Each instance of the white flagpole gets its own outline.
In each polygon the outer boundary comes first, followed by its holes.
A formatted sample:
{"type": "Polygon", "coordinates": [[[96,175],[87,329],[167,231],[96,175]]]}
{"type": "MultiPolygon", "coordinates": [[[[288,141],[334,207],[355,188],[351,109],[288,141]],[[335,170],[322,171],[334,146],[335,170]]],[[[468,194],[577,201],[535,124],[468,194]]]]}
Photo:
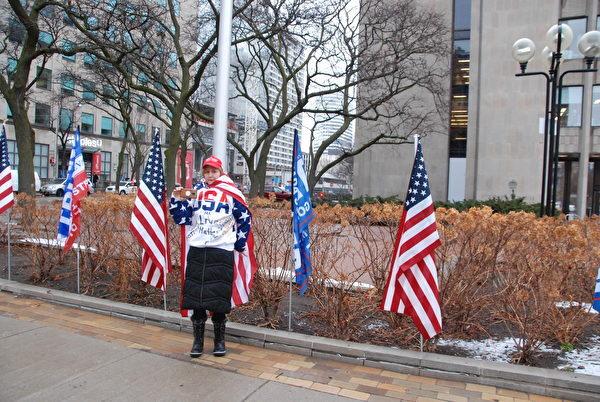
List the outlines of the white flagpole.
{"type": "Polygon", "coordinates": [[[10,282],[11,278],[11,214],[12,210],[9,210],[7,228],[7,244],[8,242],[7,248],[8,246],[7,255],[7,259],[8,279],[10,282]]]}
{"type": "Polygon", "coordinates": [[[80,245],[78,242],[77,247],[77,294],[80,294],[80,245]]]}
{"type": "Polygon", "coordinates": [[[218,40],[218,58],[216,82],[215,112],[214,119],[213,154],[223,161],[224,166],[228,166],[227,161],[227,153],[226,149],[227,137],[228,107],[228,92],[230,61],[231,33],[233,2],[232,0],[221,0],[218,40]]]}
{"type": "MultiPolygon", "coordinates": [[[[288,331],[292,332],[291,322],[292,318],[292,288],[293,284],[292,284],[294,272],[295,265],[294,258],[295,257],[294,253],[294,249],[292,246],[292,250],[290,256],[290,266],[289,289],[289,296],[288,319],[288,331]]],[[[292,220],[292,238],[293,236],[293,218],[292,220]]]]}
{"type": "Polygon", "coordinates": [[[163,301],[164,311],[167,311],[167,298],[166,293],[167,283],[167,279],[166,272],[164,272],[164,279],[163,287],[164,285],[163,297],[163,301]]]}
{"type": "MultiPolygon", "coordinates": [[[[419,139],[419,135],[418,134],[414,134],[414,154],[416,155],[418,148],[419,139]]],[[[421,333],[419,333],[420,347],[420,351],[423,352],[423,346],[424,342],[423,337],[421,333]]]]}

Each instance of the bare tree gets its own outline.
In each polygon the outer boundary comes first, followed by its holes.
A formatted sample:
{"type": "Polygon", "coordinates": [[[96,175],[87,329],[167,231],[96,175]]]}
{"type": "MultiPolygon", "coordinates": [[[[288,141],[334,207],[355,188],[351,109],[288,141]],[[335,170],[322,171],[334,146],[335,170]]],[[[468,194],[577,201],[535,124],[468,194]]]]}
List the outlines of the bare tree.
{"type": "MultiPolygon", "coordinates": [[[[181,134],[185,124],[185,113],[186,107],[197,116],[207,118],[194,108],[189,100],[198,89],[202,78],[217,52],[218,4],[211,0],[199,3],[185,3],[193,9],[181,12],[178,1],[166,0],[161,3],[153,0],[141,0],[134,3],[106,0],[81,0],[64,8],[81,35],[79,39],[97,59],[110,63],[126,81],[131,90],[160,104],[161,118],[166,118],[170,133],[166,155],[166,178],[168,187],[172,188],[175,181],[175,164],[177,152],[182,144],[181,134]],[[89,16],[94,15],[92,25],[89,16]]],[[[233,17],[234,21],[254,0],[241,0],[234,5],[233,17]]],[[[236,41],[248,40],[238,35],[236,41]]]]}
{"type": "MultiPolygon", "coordinates": [[[[286,125],[293,124],[304,113],[319,117],[315,118],[316,124],[322,124],[333,116],[341,117],[338,129],[316,143],[312,137],[310,150],[311,162],[307,173],[311,191],[322,176],[334,166],[376,144],[403,143],[414,131],[425,132],[432,127],[444,105],[444,80],[448,73],[447,44],[439,39],[448,31],[443,16],[433,11],[422,9],[410,0],[390,1],[369,0],[361,1],[361,11],[352,8],[353,1],[345,0],[304,2],[290,13],[296,18],[287,22],[278,35],[267,37],[260,35],[252,18],[247,18],[248,26],[255,31],[257,39],[236,47],[235,84],[238,96],[244,98],[255,110],[265,129],[256,133],[256,141],[248,150],[232,138],[228,139],[245,159],[250,172],[251,195],[260,194],[264,188],[268,154],[276,137],[286,125]],[[319,163],[327,148],[336,142],[356,119],[375,122],[370,138],[354,149],[346,149],[326,165],[319,163]],[[335,95],[341,100],[336,107],[324,107],[319,99],[335,95]]],[[[281,10],[278,3],[261,2],[261,5],[277,15],[281,10]]]]}
{"type": "Polygon", "coordinates": [[[64,177],[60,175],[65,174],[68,168],[69,156],[67,152],[67,146],[70,134],[72,134],[75,113],[79,106],[80,102],[75,96],[67,94],[61,93],[53,95],[51,102],[51,108],[57,113],[51,113],[49,130],[55,134],[57,138],[57,144],[60,147],[57,149],[58,155],[55,157],[58,164],[59,177],[64,177]]]}
{"type": "Polygon", "coordinates": [[[71,37],[64,21],[57,12],[56,1],[46,0],[34,0],[25,2],[18,0],[8,0],[0,5],[0,28],[4,34],[0,40],[0,55],[8,61],[0,76],[0,92],[6,100],[11,111],[15,130],[19,156],[19,190],[35,195],[33,158],[34,154],[35,134],[27,114],[29,105],[28,97],[34,85],[41,75],[48,60],[55,54],[73,55],[83,50],[69,41],[71,37]]]}

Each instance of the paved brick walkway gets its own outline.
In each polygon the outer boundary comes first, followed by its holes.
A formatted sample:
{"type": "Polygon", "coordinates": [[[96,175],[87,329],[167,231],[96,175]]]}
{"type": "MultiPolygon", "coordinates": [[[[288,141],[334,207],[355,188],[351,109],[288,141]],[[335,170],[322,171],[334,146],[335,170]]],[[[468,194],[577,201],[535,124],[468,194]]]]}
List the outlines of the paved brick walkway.
{"type": "MultiPolygon", "coordinates": [[[[191,334],[94,313],[0,292],[0,315],[40,323],[60,329],[168,357],[201,365],[208,366],[256,378],[307,388],[321,392],[352,398],[357,400],[380,401],[402,400],[407,401],[525,401],[561,401],[552,398],[492,387],[423,377],[321,359],[313,358],[228,342],[228,356],[221,358],[205,355],[198,359],[190,359],[187,354],[191,344],[191,334]]],[[[212,345],[211,339],[207,339],[208,350],[212,345]]]]}

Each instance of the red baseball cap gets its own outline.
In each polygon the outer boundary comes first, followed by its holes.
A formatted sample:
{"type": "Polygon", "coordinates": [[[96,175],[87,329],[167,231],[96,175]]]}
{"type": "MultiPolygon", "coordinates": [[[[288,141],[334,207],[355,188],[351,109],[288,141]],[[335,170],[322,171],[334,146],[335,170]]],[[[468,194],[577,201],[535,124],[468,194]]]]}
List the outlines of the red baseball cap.
{"type": "Polygon", "coordinates": [[[213,167],[218,169],[222,169],[222,161],[218,158],[214,156],[208,157],[210,158],[205,159],[202,165],[203,168],[208,167],[213,167]]]}

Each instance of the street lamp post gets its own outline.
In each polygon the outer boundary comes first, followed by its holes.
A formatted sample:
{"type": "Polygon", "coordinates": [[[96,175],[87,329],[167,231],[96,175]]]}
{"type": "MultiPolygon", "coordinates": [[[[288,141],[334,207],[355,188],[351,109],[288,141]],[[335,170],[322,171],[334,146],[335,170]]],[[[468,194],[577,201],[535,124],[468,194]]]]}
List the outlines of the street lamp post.
{"type": "Polygon", "coordinates": [[[518,39],[513,45],[512,54],[514,59],[520,64],[521,72],[514,75],[518,77],[540,75],[546,78],[546,95],[545,100],[543,165],[540,209],[539,216],[548,215],[555,215],[559,145],[560,135],[560,111],[562,99],[563,78],[568,74],[575,73],[597,72],[591,68],[594,59],[600,55],[600,31],[589,31],[581,37],[578,43],[579,51],[583,54],[586,65],[586,69],[577,69],[565,71],[561,74],[559,70],[562,59],[561,49],[569,47],[573,39],[573,32],[567,24],[556,24],[549,29],[546,36],[549,45],[542,50],[542,57],[551,62],[548,72],[537,71],[533,72],[526,72],[527,64],[535,54],[535,43],[527,38],[518,39]]]}

